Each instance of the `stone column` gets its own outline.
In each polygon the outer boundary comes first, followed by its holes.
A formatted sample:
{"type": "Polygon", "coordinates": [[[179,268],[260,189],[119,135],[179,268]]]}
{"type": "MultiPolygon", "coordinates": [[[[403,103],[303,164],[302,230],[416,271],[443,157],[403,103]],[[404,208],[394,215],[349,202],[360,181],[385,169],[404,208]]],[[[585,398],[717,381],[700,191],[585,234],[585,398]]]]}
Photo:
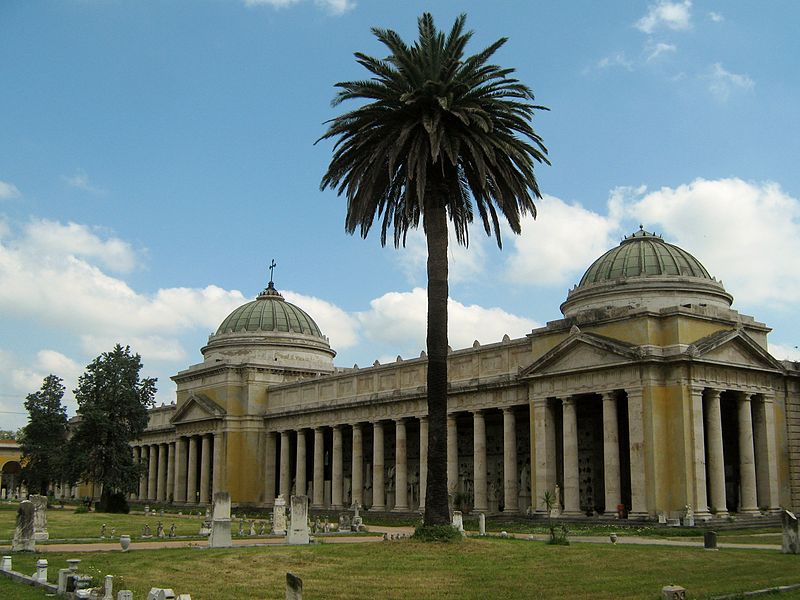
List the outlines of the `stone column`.
{"type": "Polygon", "coordinates": [[[486,434],[484,414],[480,411],[475,411],[473,414],[473,459],[474,473],[473,477],[474,483],[474,502],[473,507],[475,511],[488,512],[487,479],[486,446],[486,434]]]}
{"type": "Polygon", "coordinates": [[[457,423],[455,415],[447,414],[447,485],[448,495],[450,495],[452,501],[452,495],[456,493],[458,485],[458,446],[457,423]]]}
{"type": "Polygon", "coordinates": [[[157,500],[157,492],[156,488],[157,480],[157,470],[158,450],[158,446],[154,444],[149,446],[149,458],[148,481],[147,499],[151,501],[157,500]]]}
{"type": "MultiPolygon", "coordinates": [[[[214,494],[227,490],[226,468],[225,467],[226,460],[225,433],[217,431],[213,435],[213,458],[212,481],[212,501],[214,494]]],[[[267,452],[267,465],[269,460],[272,460],[273,472],[272,479],[273,493],[274,491],[274,461],[275,457],[274,436],[271,454],[267,452]]],[[[274,496],[264,498],[265,502],[270,502],[274,496]]]]}
{"type": "Polygon", "coordinates": [[[185,437],[179,437],[176,441],[175,483],[175,501],[181,503],[186,502],[187,482],[187,441],[185,437]]]}
{"type": "Polygon", "coordinates": [[[419,509],[421,510],[425,508],[426,491],[427,483],[428,455],[428,417],[424,416],[420,418],[420,472],[419,479],[420,483],[419,502],[419,509]]]}
{"type": "Polygon", "coordinates": [[[504,440],[503,444],[504,502],[504,513],[510,514],[518,512],[518,490],[516,428],[516,420],[513,408],[509,407],[503,409],[503,422],[504,440]]]}
{"type": "Polygon", "coordinates": [[[166,444],[158,444],[158,462],[156,496],[157,501],[163,503],[166,499],[167,462],[166,444]]]}
{"type": "Polygon", "coordinates": [[[646,518],[648,514],[646,490],[646,481],[645,460],[643,392],[641,388],[633,388],[626,391],[628,399],[629,443],[631,494],[631,507],[630,516],[634,518],[646,518]]]}
{"type": "MultiPolygon", "coordinates": [[[[143,471],[139,481],[138,498],[139,501],[145,501],[147,498],[147,472],[143,471]]],[[[145,453],[146,455],[146,450],[144,446],[137,446],[137,459],[138,463],[146,463],[145,453]]]]}
{"type": "Polygon", "coordinates": [[[395,495],[395,504],[393,510],[403,512],[408,510],[407,447],[407,441],[405,421],[401,418],[395,420],[395,495]]]}
{"type": "Polygon", "coordinates": [[[187,478],[187,495],[186,499],[187,503],[192,504],[197,503],[197,469],[198,451],[197,436],[189,436],[189,443],[188,469],[187,478]]]}
{"type": "Polygon", "coordinates": [[[290,431],[281,431],[280,460],[280,469],[279,480],[280,484],[279,493],[285,500],[289,499],[291,487],[290,438],[290,431]]]}
{"type": "Polygon", "coordinates": [[[775,418],[773,397],[759,394],[753,406],[754,441],[757,475],[757,485],[758,507],[766,507],[771,511],[777,511],[780,507],[778,475],[777,454],[775,443],[775,418]]]}
{"type": "Polygon", "coordinates": [[[384,435],[382,422],[376,421],[373,425],[373,486],[372,490],[373,496],[372,501],[371,510],[376,511],[385,511],[384,454],[384,435]]]}
{"type": "MultiPolygon", "coordinates": [[[[543,514],[547,512],[543,500],[545,492],[555,493],[555,487],[557,479],[556,450],[556,425],[554,408],[546,397],[533,398],[532,405],[533,437],[531,441],[533,458],[534,463],[531,467],[531,505],[536,507],[536,512],[543,514]]],[[[527,490],[522,490],[524,495],[527,490]]]]}
{"type": "Polygon", "coordinates": [[[703,388],[694,386],[691,390],[691,454],[688,477],[692,479],[693,490],[689,493],[686,503],[693,507],[696,517],[705,518],[709,517],[706,483],[706,461],[703,407],[703,388]]]}
{"type": "Polygon", "coordinates": [[[322,508],[324,505],[324,431],[322,427],[316,427],[314,430],[314,451],[313,474],[313,500],[312,504],[313,508],[322,508]]]}
{"type": "Polygon", "coordinates": [[[269,506],[273,506],[276,495],[276,486],[277,446],[277,433],[273,431],[266,432],[265,447],[265,466],[264,475],[265,479],[264,494],[264,503],[269,506]]]}
{"type": "Polygon", "coordinates": [[[209,504],[209,499],[210,481],[212,462],[212,446],[213,442],[212,433],[202,435],[201,462],[199,500],[200,504],[209,504]]]}
{"type": "Polygon", "coordinates": [[[758,514],[755,459],[753,429],[750,394],[740,392],[738,402],[738,420],[740,471],[740,505],[739,510],[743,513],[758,514]]]}
{"type": "Polygon", "coordinates": [[[562,399],[563,413],[563,471],[564,487],[563,492],[564,514],[576,516],[580,514],[579,470],[577,436],[577,420],[575,398],[572,396],[562,399]]]}
{"type": "Polygon", "coordinates": [[[363,440],[362,425],[356,422],[352,427],[352,498],[353,504],[358,503],[359,506],[363,506],[364,501],[363,494],[364,485],[363,476],[363,440]]]}
{"type": "Polygon", "coordinates": [[[603,446],[604,458],[605,516],[612,516],[616,515],[616,507],[621,501],[619,440],[618,435],[617,402],[615,392],[607,392],[602,394],[604,442],[603,446]]]}
{"type": "Polygon", "coordinates": [[[305,429],[299,429],[296,433],[297,439],[296,446],[295,495],[305,495],[307,490],[307,476],[306,441],[306,434],[305,429]]]}
{"type": "Polygon", "coordinates": [[[710,507],[716,510],[717,517],[727,516],[724,464],[723,444],[721,418],[720,390],[708,389],[705,396],[705,408],[706,432],[708,451],[707,457],[708,473],[708,480],[710,491],[710,507]]]}
{"type": "Polygon", "coordinates": [[[166,498],[168,502],[173,503],[175,492],[174,488],[175,478],[175,443],[173,442],[167,444],[167,471],[166,475],[167,479],[166,484],[166,498]]]}
{"type": "Polygon", "coordinates": [[[342,430],[341,425],[333,425],[333,432],[332,474],[332,489],[331,496],[333,508],[343,508],[343,447],[342,430]]]}

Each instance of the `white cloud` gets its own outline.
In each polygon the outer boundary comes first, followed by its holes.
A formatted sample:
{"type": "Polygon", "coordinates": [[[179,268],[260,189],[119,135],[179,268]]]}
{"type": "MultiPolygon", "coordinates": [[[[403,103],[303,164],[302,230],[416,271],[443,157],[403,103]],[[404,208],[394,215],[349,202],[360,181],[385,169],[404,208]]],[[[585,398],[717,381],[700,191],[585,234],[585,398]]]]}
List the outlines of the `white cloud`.
{"type": "Polygon", "coordinates": [[[624,52],[617,52],[599,60],[595,66],[597,69],[602,70],[619,67],[629,71],[633,71],[633,62],[627,58],[624,52]]]}
{"type": "Polygon", "coordinates": [[[779,360],[789,360],[797,362],[800,361],[800,349],[796,346],[788,346],[780,344],[776,344],[770,343],[768,348],[773,357],[779,360]]]}
{"type": "MultiPolygon", "coordinates": [[[[409,292],[391,292],[370,301],[370,310],[356,314],[363,329],[363,336],[369,340],[399,348],[417,347],[421,350],[425,348],[427,313],[427,291],[422,288],[415,288],[409,292]]],[[[465,305],[451,298],[448,302],[448,337],[450,346],[456,349],[468,347],[477,339],[483,343],[498,342],[506,334],[513,338],[522,336],[538,325],[535,321],[514,315],[499,308],[487,308],[476,305],[465,305]]]]}
{"type": "Polygon", "coordinates": [[[0,180],[0,200],[16,198],[21,195],[18,189],[14,184],[0,180]]]}
{"type": "Polygon", "coordinates": [[[687,250],[699,259],[714,277],[724,280],[726,289],[739,303],[788,308],[800,301],[800,271],[791,267],[784,257],[800,256],[800,200],[788,195],[775,182],[756,183],[735,179],[708,180],[698,179],[691,183],[673,188],[666,187],[643,195],[630,204],[628,210],[650,228],[658,224],[666,232],[665,239],[687,250]]]}
{"type": "MultiPolygon", "coordinates": [[[[353,0],[314,0],[314,4],[332,14],[337,15],[344,13],[355,8],[356,4],[353,0]]],[[[244,0],[244,4],[249,7],[262,6],[271,6],[278,9],[286,8],[298,4],[304,0],[244,0]]]]}
{"type": "Polygon", "coordinates": [[[748,75],[734,73],[727,71],[719,62],[712,65],[709,75],[704,76],[709,82],[709,89],[713,95],[723,102],[727,101],[733,90],[738,89],[747,91],[753,89],[755,83],[748,75]]]}
{"type": "Polygon", "coordinates": [[[688,30],[691,26],[691,0],[684,0],[681,2],[671,2],[667,0],[661,0],[655,4],[650,6],[647,14],[640,19],[635,24],[636,28],[645,33],[649,34],[657,29],[662,27],[673,30],[688,30]]]}
{"type": "Polygon", "coordinates": [[[647,61],[650,62],[668,53],[673,53],[677,51],[677,47],[673,44],[659,42],[649,48],[648,52],[647,61]]]}
{"type": "MultiPolygon", "coordinates": [[[[481,226],[473,226],[470,230],[470,238],[469,247],[465,247],[457,243],[451,230],[448,243],[448,260],[449,282],[458,283],[471,280],[479,276],[485,271],[486,257],[486,243],[494,243],[494,238],[487,238],[481,226]]],[[[410,231],[407,237],[406,245],[396,250],[394,257],[395,262],[411,285],[422,284],[426,281],[427,247],[426,239],[422,231],[416,229],[410,231]]]]}
{"type": "Polygon", "coordinates": [[[106,190],[91,183],[89,177],[85,171],[78,169],[74,175],[70,176],[64,176],[63,179],[70,187],[88,192],[94,195],[105,195],[106,190]]]}
{"type": "Polygon", "coordinates": [[[311,316],[319,327],[322,333],[328,337],[332,348],[336,350],[349,348],[355,346],[359,341],[357,320],[352,316],[342,309],[331,303],[318,298],[289,291],[281,291],[285,299],[301,308],[311,316]]]}
{"type": "Polygon", "coordinates": [[[712,11],[708,13],[708,18],[713,22],[718,23],[724,21],[724,16],[720,13],[712,11]]]}
{"type": "Polygon", "coordinates": [[[527,218],[523,223],[523,234],[512,238],[511,253],[506,265],[506,278],[515,284],[549,286],[566,284],[575,274],[579,273],[613,244],[612,233],[620,227],[616,206],[612,203],[608,217],[586,209],[578,204],[568,204],[554,196],[546,196],[538,202],[538,219],[527,218]]]}

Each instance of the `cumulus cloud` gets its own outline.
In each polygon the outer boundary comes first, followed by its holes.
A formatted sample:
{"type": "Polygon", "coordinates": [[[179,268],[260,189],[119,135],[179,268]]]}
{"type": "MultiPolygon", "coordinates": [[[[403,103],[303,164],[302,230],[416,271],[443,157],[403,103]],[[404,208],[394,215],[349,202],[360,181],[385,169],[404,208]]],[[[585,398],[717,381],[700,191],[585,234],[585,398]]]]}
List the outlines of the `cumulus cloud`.
{"type": "Polygon", "coordinates": [[[281,292],[285,299],[306,311],[316,322],[323,334],[327,336],[333,349],[346,349],[354,346],[359,342],[358,323],[356,319],[338,306],[319,298],[288,291],[281,292]]]}
{"type": "Polygon", "coordinates": [[[523,235],[511,237],[511,253],[506,264],[506,278],[515,284],[549,286],[566,284],[577,273],[582,271],[596,258],[614,244],[612,233],[619,229],[619,217],[616,204],[612,203],[608,215],[602,215],[584,208],[576,203],[567,203],[553,196],[546,196],[538,202],[538,215],[535,221],[529,217],[523,222],[523,235]]]}
{"type": "MultiPolygon", "coordinates": [[[[366,339],[400,348],[425,348],[427,311],[427,291],[422,288],[415,288],[409,292],[391,292],[372,300],[368,311],[360,312],[356,315],[366,339]]],[[[450,346],[456,349],[470,346],[476,339],[484,344],[500,341],[505,333],[512,337],[520,337],[539,325],[535,321],[514,315],[499,308],[488,308],[476,305],[465,305],[450,297],[448,304],[448,334],[450,346]]]]}
{"type": "Polygon", "coordinates": [[[789,346],[770,343],[768,348],[773,357],[779,360],[789,360],[797,362],[800,361],[800,349],[796,346],[789,346]]]}
{"type": "Polygon", "coordinates": [[[800,256],[800,201],[784,192],[778,184],[770,182],[756,183],[733,178],[716,180],[698,179],[691,183],[672,188],[667,187],[641,195],[630,204],[629,211],[649,227],[660,226],[668,234],[664,237],[695,255],[711,273],[724,281],[726,289],[741,303],[788,308],[800,301],[800,272],[786,266],[785,257],[800,256]]]}
{"type": "Polygon", "coordinates": [[[645,15],[635,23],[635,27],[641,31],[648,34],[653,33],[656,29],[665,28],[678,31],[681,30],[688,30],[691,26],[691,0],[684,0],[681,2],[672,2],[668,0],[661,0],[655,4],[651,5],[646,15],[645,15]]]}
{"type": "Polygon", "coordinates": [[[71,176],[64,176],[63,179],[66,182],[68,186],[87,192],[94,195],[104,195],[106,190],[93,184],[90,180],[86,172],[80,169],[71,176]]]}
{"type": "Polygon", "coordinates": [[[709,73],[703,77],[708,80],[708,87],[710,92],[719,100],[723,102],[727,101],[734,90],[741,90],[748,91],[754,89],[755,83],[748,75],[734,73],[727,70],[718,62],[712,65],[709,73]]]}
{"type": "MultiPolygon", "coordinates": [[[[356,4],[353,0],[314,0],[314,4],[332,14],[336,15],[344,13],[355,8],[356,4]]],[[[304,0],[244,0],[244,4],[249,7],[262,6],[271,6],[278,9],[285,8],[298,4],[304,0]]]]}
{"type": "Polygon", "coordinates": [[[0,200],[16,198],[21,195],[18,189],[14,184],[0,180],[0,200]]]}

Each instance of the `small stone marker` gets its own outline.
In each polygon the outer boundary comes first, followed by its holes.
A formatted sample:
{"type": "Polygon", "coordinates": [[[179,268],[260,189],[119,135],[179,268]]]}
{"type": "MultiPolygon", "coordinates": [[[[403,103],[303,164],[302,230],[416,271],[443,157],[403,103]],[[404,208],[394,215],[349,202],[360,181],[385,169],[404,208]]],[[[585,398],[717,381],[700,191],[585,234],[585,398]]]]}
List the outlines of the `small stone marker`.
{"type": "Polygon", "coordinates": [[[35,509],[33,503],[27,500],[23,500],[19,505],[17,512],[16,522],[16,526],[12,543],[12,551],[16,552],[21,551],[35,552],[34,527],[34,515],[35,509]]]}
{"type": "Polygon", "coordinates": [[[800,534],[798,530],[798,518],[791,512],[785,509],[782,513],[781,518],[783,532],[782,545],[782,553],[791,554],[800,554],[800,534]]]}
{"type": "Polygon", "coordinates": [[[684,587],[673,585],[669,585],[662,588],[662,600],[685,600],[686,596],[686,591],[684,587]]]}
{"type": "Polygon", "coordinates": [[[47,559],[39,559],[36,563],[36,572],[34,576],[35,579],[40,582],[47,582],[47,575],[48,563],[47,559]]]}
{"type": "Polygon", "coordinates": [[[309,500],[307,496],[291,496],[290,501],[291,502],[290,525],[287,537],[287,543],[291,545],[301,545],[310,543],[308,524],[308,506],[309,500]]]}
{"type": "Polygon", "coordinates": [[[463,520],[463,516],[461,511],[453,511],[452,522],[452,526],[456,529],[463,534],[464,532],[463,520]]]}
{"type": "Polygon", "coordinates": [[[64,569],[59,569],[58,576],[58,581],[57,594],[62,595],[66,592],[67,584],[67,580],[68,576],[73,573],[70,568],[66,568],[64,569]]]}
{"type": "Polygon", "coordinates": [[[151,588],[150,592],[148,593],[147,600],[161,600],[176,599],[176,595],[172,589],[162,588],[151,588]]]}
{"type": "Polygon", "coordinates": [[[274,501],[272,525],[272,533],[278,535],[286,535],[286,531],[287,527],[286,522],[286,502],[282,495],[279,495],[274,501]]]}
{"type": "Polygon", "coordinates": [[[486,535],[486,518],[484,513],[479,513],[478,519],[479,527],[479,535],[484,536],[486,535]]]}
{"type": "Polygon", "coordinates": [[[34,507],[34,528],[33,539],[37,541],[49,540],[49,535],[47,529],[47,496],[39,495],[31,495],[30,499],[34,507]]]}
{"type": "Polygon", "coordinates": [[[213,548],[220,547],[232,547],[230,510],[231,504],[229,492],[216,492],[213,498],[213,515],[211,531],[208,545],[213,548]]]}
{"type": "Polygon", "coordinates": [[[104,581],[104,595],[102,600],[113,600],[113,575],[106,575],[104,581]]]}
{"type": "Polygon", "coordinates": [[[9,554],[2,557],[2,562],[0,562],[0,571],[12,571],[12,558],[9,554]]]}
{"type": "Polygon", "coordinates": [[[717,533],[713,531],[704,531],[704,550],[718,550],[717,543],[717,533]]]}
{"type": "Polygon", "coordinates": [[[117,600],[133,600],[133,592],[130,590],[120,590],[117,594],[117,600]]]}
{"type": "Polygon", "coordinates": [[[301,578],[287,571],[286,578],[286,583],[285,600],[302,600],[303,583],[301,578]]]}

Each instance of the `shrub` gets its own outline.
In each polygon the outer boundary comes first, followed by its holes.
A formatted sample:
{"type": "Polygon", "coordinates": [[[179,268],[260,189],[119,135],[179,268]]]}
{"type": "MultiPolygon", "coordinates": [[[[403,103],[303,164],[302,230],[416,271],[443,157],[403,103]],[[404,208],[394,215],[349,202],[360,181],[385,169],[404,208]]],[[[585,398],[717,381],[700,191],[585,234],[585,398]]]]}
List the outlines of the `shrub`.
{"type": "Polygon", "coordinates": [[[463,536],[459,530],[450,525],[431,525],[433,526],[420,525],[415,529],[415,533],[412,535],[412,539],[423,542],[436,542],[445,543],[458,542],[463,540],[463,536]]]}
{"type": "Polygon", "coordinates": [[[106,495],[104,492],[96,506],[96,512],[118,513],[127,514],[130,512],[130,507],[126,495],[120,492],[114,492],[106,495]]]}

